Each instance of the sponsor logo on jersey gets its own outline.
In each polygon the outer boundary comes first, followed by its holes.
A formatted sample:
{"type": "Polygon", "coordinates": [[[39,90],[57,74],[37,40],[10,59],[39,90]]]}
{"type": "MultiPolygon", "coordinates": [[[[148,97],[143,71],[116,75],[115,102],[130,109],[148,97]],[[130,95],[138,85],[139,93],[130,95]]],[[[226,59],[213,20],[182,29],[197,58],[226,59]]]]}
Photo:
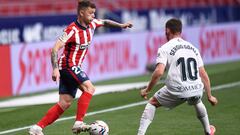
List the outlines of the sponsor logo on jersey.
{"type": "Polygon", "coordinates": [[[84,44],[80,45],[80,49],[83,50],[87,49],[90,45],[90,43],[86,44],[84,44]]]}
{"type": "Polygon", "coordinates": [[[181,86],[176,87],[179,88],[177,89],[183,92],[186,91],[190,91],[202,89],[202,84],[197,84],[195,85],[181,86]]]}

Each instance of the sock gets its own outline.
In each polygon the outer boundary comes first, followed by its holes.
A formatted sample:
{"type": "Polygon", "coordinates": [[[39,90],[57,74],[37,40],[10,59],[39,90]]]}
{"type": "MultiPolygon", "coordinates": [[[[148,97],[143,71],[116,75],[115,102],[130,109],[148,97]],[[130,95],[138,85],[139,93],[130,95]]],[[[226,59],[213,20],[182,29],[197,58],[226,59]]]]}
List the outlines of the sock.
{"type": "Polygon", "coordinates": [[[138,130],[138,134],[136,135],[145,135],[146,131],[148,127],[151,123],[153,119],[155,114],[156,108],[155,106],[149,103],[148,103],[145,108],[145,110],[144,110],[140,121],[140,125],[138,130]]]}
{"type": "Polygon", "coordinates": [[[59,116],[65,111],[58,105],[60,104],[55,104],[54,106],[49,109],[47,113],[47,114],[36,124],[42,128],[42,129],[51,124],[56,120],[60,117],[59,116]]]}
{"type": "Polygon", "coordinates": [[[76,121],[83,121],[83,119],[87,111],[89,104],[91,100],[92,96],[91,94],[87,92],[83,92],[81,96],[78,100],[78,105],[77,110],[76,121]]]}
{"type": "Polygon", "coordinates": [[[203,126],[205,133],[210,134],[210,126],[208,117],[207,112],[205,105],[201,102],[197,104],[196,103],[195,107],[198,119],[200,120],[203,126]]]}

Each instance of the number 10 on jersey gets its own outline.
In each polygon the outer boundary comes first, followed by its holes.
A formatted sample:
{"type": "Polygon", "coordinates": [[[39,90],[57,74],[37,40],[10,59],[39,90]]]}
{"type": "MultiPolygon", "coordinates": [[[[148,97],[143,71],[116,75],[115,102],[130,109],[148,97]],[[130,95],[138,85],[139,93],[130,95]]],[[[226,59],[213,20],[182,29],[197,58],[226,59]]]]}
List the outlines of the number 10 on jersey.
{"type": "Polygon", "coordinates": [[[198,79],[198,75],[197,77],[198,72],[197,67],[197,63],[195,59],[193,58],[187,58],[186,61],[184,57],[180,57],[177,61],[177,66],[180,66],[181,70],[182,78],[183,81],[187,81],[187,79],[191,80],[193,81],[198,79]]]}

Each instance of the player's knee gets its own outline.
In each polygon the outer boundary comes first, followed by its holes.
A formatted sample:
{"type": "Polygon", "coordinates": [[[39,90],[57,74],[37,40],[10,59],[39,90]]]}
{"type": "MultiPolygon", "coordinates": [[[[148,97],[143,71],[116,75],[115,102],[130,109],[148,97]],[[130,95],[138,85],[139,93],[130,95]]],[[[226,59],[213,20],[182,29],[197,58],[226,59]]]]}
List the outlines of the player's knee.
{"type": "Polygon", "coordinates": [[[65,110],[69,108],[71,106],[72,102],[60,101],[59,104],[62,109],[65,110]]]}
{"type": "Polygon", "coordinates": [[[155,106],[149,103],[145,106],[145,107],[144,111],[142,115],[143,120],[144,119],[147,119],[151,121],[153,120],[155,114],[156,108],[155,106]]]}
{"type": "Polygon", "coordinates": [[[93,85],[90,81],[88,81],[84,82],[83,84],[81,84],[79,88],[84,92],[85,92],[89,93],[93,95],[95,91],[95,87],[93,85]]]}
{"type": "Polygon", "coordinates": [[[95,88],[93,87],[89,87],[87,88],[83,91],[90,93],[92,96],[94,94],[95,90],[95,88]]]}
{"type": "Polygon", "coordinates": [[[155,97],[153,97],[149,99],[149,103],[156,107],[157,108],[161,106],[160,104],[155,97]]]}

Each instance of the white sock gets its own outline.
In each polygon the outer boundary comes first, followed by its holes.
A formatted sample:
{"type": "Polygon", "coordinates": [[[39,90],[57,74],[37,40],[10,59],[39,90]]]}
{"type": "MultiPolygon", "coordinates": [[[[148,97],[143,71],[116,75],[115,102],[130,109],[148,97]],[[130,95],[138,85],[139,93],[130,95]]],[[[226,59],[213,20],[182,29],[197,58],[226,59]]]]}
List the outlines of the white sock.
{"type": "Polygon", "coordinates": [[[201,102],[203,101],[199,102],[197,105],[196,103],[195,107],[198,119],[200,120],[203,126],[205,133],[210,133],[210,127],[207,111],[205,105],[201,102]]]}
{"type": "Polygon", "coordinates": [[[155,114],[156,108],[155,106],[149,103],[146,105],[146,106],[141,118],[140,123],[139,129],[138,130],[138,134],[136,135],[145,135],[146,131],[148,127],[151,123],[153,119],[155,114]]]}

